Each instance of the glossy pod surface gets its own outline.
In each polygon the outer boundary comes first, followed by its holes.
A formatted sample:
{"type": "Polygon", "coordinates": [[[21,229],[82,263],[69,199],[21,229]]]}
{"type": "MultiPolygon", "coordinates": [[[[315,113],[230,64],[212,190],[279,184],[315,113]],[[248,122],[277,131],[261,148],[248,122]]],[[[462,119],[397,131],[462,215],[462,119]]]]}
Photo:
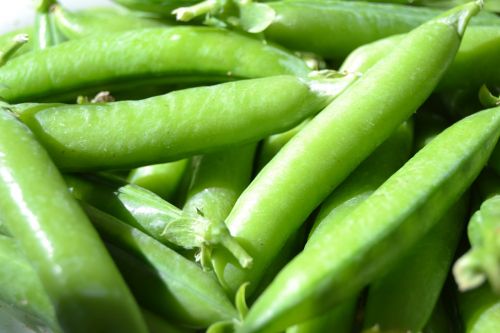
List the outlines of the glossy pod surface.
{"type": "Polygon", "coordinates": [[[21,248],[32,263],[53,305],[58,320],[62,328],[68,332],[106,332],[115,331],[135,333],[147,332],[136,303],[90,222],[68,191],[61,176],[47,154],[37,142],[27,127],[21,124],[10,112],[0,109],[0,198],[0,215],[7,228],[18,241],[21,248]]]}
{"type": "Polygon", "coordinates": [[[0,97],[12,103],[60,98],[76,98],[78,94],[129,87],[133,84],[140,86],[148,82],[163,83],[198,82],[207,83],[284,74],[303,76],[310,72],[303,61],[280,48],[269,45],[267,43],[225,30],[215,28],[183,27],[144,29],[113,34],[107,34],[70,41],[39,52],[32,52],[13,59],[0,69],[0,97]]]}
{"type": "Polygon", "coordinates": [[[20,117],[34,132],[59,167],[66,170],[78,170],[124,168],[173,161],[191,155],[213,151],[227,146],[257,141],[271,134],[291,128],[307,117],[320,111],[329,102],[327,91],[316,89],[318,85],[311,85],[304,80],[289,75],[233,82],[208,87],[201,87],[182,90],[140,101],[127,101],[90,105],[70,105],[48,108],[29,108],[21,112],[20,117]]]}

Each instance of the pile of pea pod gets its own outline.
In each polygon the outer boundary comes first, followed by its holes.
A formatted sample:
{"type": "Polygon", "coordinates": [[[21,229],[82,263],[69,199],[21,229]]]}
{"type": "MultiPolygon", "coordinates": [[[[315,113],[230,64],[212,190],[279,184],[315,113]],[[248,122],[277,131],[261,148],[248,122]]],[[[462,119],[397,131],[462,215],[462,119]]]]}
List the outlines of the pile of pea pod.
{"type": "Polygon", "coordinates": [[[115,0],[117,7],[70,11],[61,0],[36,0],[34,25],[0,35],[0,332],[11,333],[435,333],[500,333],[500,142],[500,0],[337,1],[333,0],[115,0]]]}

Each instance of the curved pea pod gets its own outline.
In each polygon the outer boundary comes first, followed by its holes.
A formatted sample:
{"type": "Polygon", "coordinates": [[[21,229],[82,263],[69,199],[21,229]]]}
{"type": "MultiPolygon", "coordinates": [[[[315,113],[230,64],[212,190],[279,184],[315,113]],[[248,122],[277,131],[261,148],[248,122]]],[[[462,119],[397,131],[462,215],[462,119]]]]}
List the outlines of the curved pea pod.
{"type": "Polygon", "coordinates": [[[214,251],[214,269],[224,287],[233,292],[245,281],[251,282],[249,288],[253,288],[258,282],[260,277],[286,240],[306,219],[311,212],[366,158],[406,120],[411,116],[430,94],[458,48],[463,29],[470,15],[479,8],[471,3],[471,11],[466,7],[426,23],[409,34],[398,49],[382,60],[334,100],[288,143],[280,151],[261,171],[239,198],[226,222],[231,233],[254,259],[252,268],[244,270],[233,263],[231,257],[221,251],[214,251]]]}
{"type": "MultiPolygon", "coordinates": [[[[167,303],[170,318],[186,325],[197,327],[206,327],[217,321],[229,320],[237,317],[237,312],[214,277],[202,271],[200,267],[142,232],[121,222],[113,217],[88,205],[84,205],[85,210],[101,234],[114,245],[130,252],[137,258],[148,265],[160,278],[163,284],[162,299],[156,302],[167,303]]],[[[142,288],[148,288],[147,281],[142,288]]]]}
{"type": "Polygon", "coordinates": [[[140,333],[147,331],[137,305],[89,220],[68,191],[58,170],[30,131],[9,112],[0,108],[0,217],[35,269],[54,307],[57,319],[62,329],[69,332],[105,332],[114,331],[140,333]]]}
{"type": "Polygon", "coordinates": [[[80,95],[91,95],[104,90],[113,92],[122,88],[141,87],[148,84],[225,82],[229,80],[287,74],[305,76],[309,71],[304,61],[278,47],[232,32],[216,28],[186,26],[182,27],[142,29],[112,34],[104,34],[70,41],[39,52],[32,52],[15,58],[0,69],[0,97],[11,103],[60,99],[73,99],[80,95]]]}
{"type": "Polygon", "coordinates": [[[335,94],[338,89],[335,82],[343,82],[352,78],[345,77],[326,82],[309,81],[291,76],[277,76],[266,78],[238,81],[211,86],[181,90],[139,101],[125,101],[103,104],[81,105],[66,105],[58,107],[24,109],[18,117],[30,127],[56,163],[61,169],[74,171],[108,169],[122,169],[177,160],[194,155],[222,149],[228,147],[257,141],[271,134],[292,128],[304,119],[320,111],[335,94]]]}
{"type": "Polygon", "coordinates": [[[183,174],[185,173],[188,162],[187,158],[182,160],[166,163],[151,165],[138,168],[131,171],[127,177],[127,181],[132,184],[135,184],[151,191],[155,193],[166,200],[172,200],[182,180],[183,174]]]}
{"type": "Polygon", "coordinates": [[[465,328],[465,333],[493,333],[497,332],[500,325],[500,301],[497,295],[491,292],[490,288],[487,286],[483,286],[478,289],[464,293],[459,295],[459,304],[460,312],[465,328]]]}
{"type": "Polygon", "coordinates": [[[101,8],[72,12],[57,4],[50,9],[56,25],[60,32],[68,39],[76,39],[85,37],[90,35],[105,34],[112,32],[118,32],[138,29],[163,27],[167,26],[161,21],[139,16],[112,8],[101,8]]]}
{"type": "Polygon", "coordinates": [[[43,332],[48,329],[54,332],[62,332],[55,318],[55,312],[50,300],[45,292],[36,272],[27,260],[19,247],[13,238],[0,235],[0,307],[8,309],[10,313],[27,327],[35,332],[43,332]]]}
{"type": "MultiPolygon", "coordinates": [[[[225,237],[230,237],[224,222],[239,196],[249,183],[253,168],[256,144],[250,144],[245,146],[205,155],[194,158],[194,169],[191,181],[191,185],[188,191],[186,201],[183,207],[183,211],[192,215],[201,215],[213,225],[220,225],[227,234],[225,237]]],[[[242,267],[247,267],[251,265],[252,260],[239,246],[231,252],[238,258],[239,262],[242,267]]],[[[200,254],[200,261],[203,267],[211,267],[211,255],[212,247],[202,247],[200,254]]],[[[231,249],[229,242],[225,248],[231,249]]]]}
{"type": "MultiPolygon", "coordinates": [[[[443,12],[434,9],[410,7],[394,4],[378,4],[362,2],[354,2],[319,0],[295,0],[270,2],[265,4],[251,3],[241,8],[241,24],[245,30],[254,33],[263,32],[265,38],[293,50],[314,52],[324,57],[341,60],[357,47],[385,37],[410,31],[443,12]]],[[[498,17],[488,15],[487,17],[476,17],[471,24],[488,25],[499,25],[498,17]]]]}
{"type": "Polygon", "coordinates": [[[337,224],[324,228],[312,244],[286,266],[262,295],[255,302],[239,329],[239,333],[257,332],[261,333],[278,331],[296,322],[318,314],[316,304],[321,301],[325,310],[350,297],[382,274],[399,258],[401,253],[409,249],[433,227],[451,205],[468,188],[485,164],[500,134],[500,106],[475,114],[451,126],[415,155],[370,196],[337,224]]]}
{"type": "Polygon", "coordinates": [[[485,174],[480,178],[480,182],[496,183],[497,189],[482,202],[480,207],[473,215],[468,225],[467,231],[469,239],[471,245],[471,249],[458,259],[453,268],[453,273],[456,281],[461,291],[466,291],[477,287],[487,280],[496,294],[500,294],[500,190],[498,176],[490,174],[489,177],[485,174]]]}
{"type": "Polygon", "coordinates": [[[468,197],[463,197],[452,206],[429,232],[421,238],[415,246],[399,260],[397,264],[393,267],[384,276],[372,283],[369,289],[365,311],[364,327],[369,328],[376,325],[382,332],[393,331],[410,332],[420,332],[429,320],[435,307],[449,271],[465,221],[468,207],[468,197]]]}
{"type": "MultiPolygon", "coordinates": [[[[490,26],[470,26],[465,33],[460,47],[454,60],[444,75],[436,89],[439,91],[448,91],[460,88],[465,89],[477,89],[486,82],[492,86],[500,85],[500,72],[498,59],[500,58],[500,27],[498,24],[490,26]],[[463,79],[465,76],[467,80],[463,79]]],[[[398,35],[382,39],[360,47],[352,52],[346,59],[339,70],[355,71],[364,72],[397,47],[404,35],[398,35]]]]}

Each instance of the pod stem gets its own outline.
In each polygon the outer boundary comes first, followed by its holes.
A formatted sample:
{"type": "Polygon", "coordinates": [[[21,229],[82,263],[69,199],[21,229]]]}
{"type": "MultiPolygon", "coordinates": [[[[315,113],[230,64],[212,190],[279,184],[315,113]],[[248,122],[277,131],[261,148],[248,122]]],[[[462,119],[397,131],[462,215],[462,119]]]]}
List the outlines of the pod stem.
{"type": "Polygon", "coordinates": [[[228,232],[222,236],[220,240],[220,244],[230,252],[238,261],[240,265],[244,268],[248,268],[253,264],[253,259],[243,248],[228,232]]]}
{"type": "Polygon", "coordinates": [[[0,51],[0,67],[4,65],[22,46],[28,42],[29,38],[30,37],[26,34],[19,34],[15,36],[5,50],[0,51]]]}
{"type": "Polygon", "coordinates": [[[481,103],[484,107],[492,107],[500,105],[500,96],[496,96],[490,91],[486,85],[484,85],[480,88],[479,93],[479,99],[481,103]]]}
{"type": "Polygon", "coordinates": [[[470,19],[478,13],[484,6],[484,0],[476,0],[460,6],[458,6],[444,13],[437,18],[438,21],[448,25],[456,26],[456,30],[459,36],[463,36],[470,19]]]}
{"type": "Polygon", "coordinates": [[[206,0],[192,6],[178,8],[172,11],[172,14],[175,15],[177,20],[185,22],[189,21],[199,16],[207,14],[211,12],[220,7],[220,5],[217,0],[206,0]]]}

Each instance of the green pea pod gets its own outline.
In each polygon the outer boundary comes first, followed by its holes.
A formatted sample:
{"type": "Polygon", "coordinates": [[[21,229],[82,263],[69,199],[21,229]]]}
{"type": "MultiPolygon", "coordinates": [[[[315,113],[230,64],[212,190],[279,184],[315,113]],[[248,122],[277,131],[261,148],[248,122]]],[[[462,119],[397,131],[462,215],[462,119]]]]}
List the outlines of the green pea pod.
{"type": "Polygon", "coordinates": [[[214,28],[182,27],[142,29],[112,34],[104,34],[70,41],[39,52],[32,52],[13,59],[0,69],[0,97],[12,103],[31,101],[51,100],[65,98],[74,100],[79,95],[91,95],[101,91],[115,91],[121,88],[141,87],[147,84],[224,82],[229,80],[287,74],[306,76],[309,70],[303,60],[292,55],[281,48],[226,30],[214,28]]]}
{"type": "Polygon", "coordinates": [[[387,274],[371,284],[365,308],[365,314],[364,325],[366,329],[376,325],[382,332],[393,331],[410,332],[420,332],[431,317],[433,308],[435,307],[449,271],[458,242],[464,225],[467,212],[467,198],[463,197],[449,209],[436,225],[406,254],[399,261],[387,274]]]}
{"type": "Polygon", "coordinates": [[[21,248],[34,267],[54,307],[57,319],[64,331],[71,332],[106,332],[115,331],[135,333],[146,332],[146,327],[134,299],[118,272],[96,232],[83,212],[68,191],[61,176],[47,154],[35,139],[32,133],[9,112],[1,108],[0,113],[0,198],[0,215],[7,228],[19,243],[21,248]]]}
{"type": "Polygon", "coordinates": [[[453,125],[442,133],[413,157],[370,196],[337,224],[324,228],[312,244],[286,266],[262,295],[257,299],[237,332],[242,333],[257,332],[261,333],[278,331],[292,324],[318,314],[316,304],[321,303],[325,310],[347,299],[383,273],[399,258],[400,254],[410,248],[432,228],[450,206],[470,185],[486,162],[500,134],[500,106],[475,114],[453,125]]]}
{"type": "Polygon", "coordinates": [[[0,307],[9,309],[13,316],[19,319],[22,323],[35,332],[43,332],[48,329],[54,332],[62,332],[55,318],[55,312],[49,298],[45,292],[35,270],[27,260],[19,247],[13,238],[0,235],[0,307]]]}
{"type": "Polygon", "coordinates": [[[494,333],[498,331],[498,327],[500,327],[500,301],[497,295],[491,292],[487,285],[478,289],[464,293],[459,295],[459,304],[461,316],[465,327],[465,333],[494,333]]]}
{"type": "MultiPolygon", "coordinates": [[[[490,26],[472,26],[468,28],[464,35],[461,45],[453,62],[448,69],[441,80],[437,88],[438,91],[446,91],[460,88],[473,89],[475,90],[485,83],[496,85],[500,85],[500,70],[498,64],[498,60],[500,57],[500,28],[498,24],[490,26]],[[462,79],[467,76],[467,80],[462,79]]],[[[397,47],[404,36],[398,35],[379,40],[370,44],[364,45],[353,51],[344,62],[340,69],[341,70],[364,72],[397,47]]]]}
{"type": "MultiPolygon", "coordinates": [[[[250,181],[253,167],[256,144],[251,144],[246,146],[234,148],[221,152],[200,156],[193,161],[195,165],[190,188],[188,191],[186,201],[182,210],[188,214],[195,215],[200,214],[214,225],[220,224],[227,233],[226,237],[230,237],[224,222],[242,191],[244,190],[250,181]]],[[[212,246],[202,246],[199,259],[203,267],[210,267],[212,246]]],[[[247,267],[251,265],[252,259],[245,253],[240,253],[243,250],[239,247],[231,252],[236,255],[242,267],[247,267]]]]}
{"type": "Polygon", "coordinates": [[[181,90],[139,101],[123,101],[104,104],[80,105],[67,105],[49,108],[36,108],[20,110],[19,118],[30,127],[61,169],[71,171],[113,169],[122,169],[177,160],[197,154],[206,153],[228,147],[257,141],[271,134],[289,129],[308,117],[318,112],[340,91],[353,81],[351,77],[337,78],[327,82],[310,81],[290,76],[276,76],[267,78],[237,81],[213,86],[181,90]]]}
{"type": "Polygon", "coordinates": [[[381,61],[338,97],[289,142],[282,149],[261,171],[239,198],[226,222],[231,233],[254,259],[252,268],[244,270],[234,264],[230,256],[218,250],[214,254],[214,268],[223,286],[233,292],[244,282],[249,281],[253,287],[286,240],[305,220],[310,213],[372,152],[395,131],[398,126],[411,116],[430,94],[454,56],[468,20],[480,7],[474,3],[437,18],[421,26],[408,35],[399,48],[381,61]]]}
{"type": "Polygon", "coordinates": [[[491,186],[491,182],[496,185],[496,189],[482,202],[480,208],[473,215],[468,225],[468,233],[471,249],[458,259],[453,268],[453,273],[456,281],[461,291],[466,291],[477,287],[487,280],[496,294],[500,294],[500,241],[498,235],[500,231],[500,182],[498,178],[495,174],[486,175],[486,174],[478,180],[488,184],[482,187],[491,186]]]}
{"type": "Polygon", "coordinates": [[[56,5],[51,8],[54,20],[60,32],[68,39],[76,39],[85,37],[91,35],[102,34],[148,28],[156,28],[166,25],[158,20],[141,17],[122,11],[111,8],[106,8],[92,9],[84,11],[73,12],[69,11],[60,5],[56,5]]]}
{"type": "Polygon", "coordinates": [[[152,13],[167,17],[172,17],[173,19],[172,11],[177,8],[183,6],[188,6],[193,5],[199,2],[199,0],[112,0],[115,2],[129,9],[152,13]]]}
{"type": "MultiPolygon", "coordinates": [[[[326,58],[341,60],[357,47],[391,35],[407,32],[442,13],[442,11],[425,8],[418,8],[399,5],[366,3],[361,1],[357,2],[351,2],[324,0],[274,1],[266,4],[250,3],[241,9],[241,24],[245,30],[254,33],[263,32],[265,38],[293,50],[314,52],[326,58]]],[[[493,15],[485,17],[476,17],[471,24],[480,25],[499,25],[499,19],[493,15]]]]}
{"type": "MultiPolygon", "coordinates": [[[[362,202],[409,158],[413,139],[413,122],[406,122],[397,129],[395,133],[359,166],[324,202],[313,226],[306,247],[312,246],[316,238],[321,236],[324,230],[335,224],[340,223],[345,216],[362,202]]],[[[353,297],[322,315],[292,328],[289,332],[323,332],[332,327],[336,327],[336,332],[351,332],[354,320],[357,297],[353,297]]]]}
{"type": "Polygon", "coordinates": [[[166,200],[172,200],[179,186],[188,163],[188,160],[185,159],[168,163],[151,165],[138,168],[131,171],[127,178],[129,183],[138,185],[155,193],[166,200]]]}
{"type": "MultiPolygon", "coordinates": [[[[186,325],[197,327],[206,327],[217,321],[229,320],[237,317],[237,312],[215,279],[210,275],[202,271],[200,267],[147,235],[136,229],[127,225],[111,216],[88,205],[84,205],[85,210],[101,234],[111,243],[131,253],[136,257],[147,263],[153,271],[156,271],[164,285],[162,298],[168,297],[168,300],[158,300],[158,302],[167,302],[171,305],[169,309],[171,318],[186,325]]],[[[143,288],[149,288],[146,284],[143,288]]]]}

